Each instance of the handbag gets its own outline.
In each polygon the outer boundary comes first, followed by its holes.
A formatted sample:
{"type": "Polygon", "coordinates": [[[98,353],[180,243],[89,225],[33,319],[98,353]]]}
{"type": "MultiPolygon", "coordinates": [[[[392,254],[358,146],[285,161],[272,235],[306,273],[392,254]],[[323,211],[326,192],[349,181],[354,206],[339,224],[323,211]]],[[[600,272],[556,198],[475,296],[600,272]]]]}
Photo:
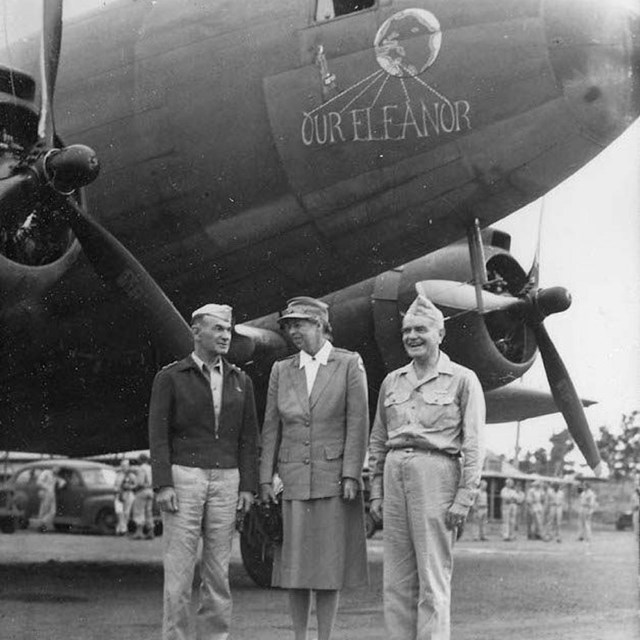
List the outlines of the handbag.
{"type": "Polygon", "coordinates": [[[241,523],[236,522],[236,528],[245,536],[249,539],[254,546],[257,542],[278,545],[282,543],[283,537],[283,531],[282,508],[280,503],[269,503],[255,502],[249,511],[243,519],[241,523]]]}

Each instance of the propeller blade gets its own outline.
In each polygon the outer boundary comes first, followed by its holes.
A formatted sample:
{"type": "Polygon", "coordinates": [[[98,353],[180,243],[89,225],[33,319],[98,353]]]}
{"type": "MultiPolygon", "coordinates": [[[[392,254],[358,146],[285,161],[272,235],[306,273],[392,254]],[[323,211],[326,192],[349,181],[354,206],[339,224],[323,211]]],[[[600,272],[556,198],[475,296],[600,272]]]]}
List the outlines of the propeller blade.
{"type": "Polygon", "coordinates": [[[543,324],[539,323],[531,325],[535,334],[552,394],[557,405],[564,417],[571,435],[591,468],[595,470],[601,462],[601,458],[586,418],[582,404],[563,362],[543,324]]]}
{"type": "Polygon", "coordinates": [[[192,351],[193,345],[192,333],[188,325],[162,290],[140,263],[124,246],[103,227],[86,213],[75,201],[70,198],[66,200],[66,212],[69,224],[81,245],[85,254],[96,272],[106,283],[115,287],[127,297],[129,301],[139,312],[151,330],[157,343],[161,348],[164,356],[175,359],[183,358],[192,351]]]}
{"type": "Polygon", "coordinates": [[[4,218],[6,214],[11,208],[24,204],[26,198],[31,197],[39,185],[39,181],[35,173],[28,171],[0,180],[0,221],[4,218]]]}
{"type": "MultiPolygon", "coordinates": [[[[473,285],[456,281],[440,280],[425,280],[416,284],[416,289],[424,295],[436,305],[462,311],[478,311],[477,303],[476,290],[473,285]]],[[[485,313],[500,310],[505,310],[522,303],[519,299],[509,296],[498,295],[485,291],[481,292],[485,313]]]]}
{"type": "Polygon", "coordinates": [[[53,100],[61,47],[62,29],[62,20],[63,0],[42,0],[43,8],[43,19],[41,45],[41,106],[38,127],[38,137],[45,142],[48,148],[53,146],[55,131],[53,115],[53,100]]]}

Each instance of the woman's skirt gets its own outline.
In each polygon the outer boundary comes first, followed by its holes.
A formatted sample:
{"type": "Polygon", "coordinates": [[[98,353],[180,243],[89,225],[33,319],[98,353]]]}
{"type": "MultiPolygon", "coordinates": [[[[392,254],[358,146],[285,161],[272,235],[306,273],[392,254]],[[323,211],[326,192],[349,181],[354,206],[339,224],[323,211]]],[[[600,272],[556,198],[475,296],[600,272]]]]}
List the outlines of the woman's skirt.
{"type": "Polygon", "coordinates": [[[358,587],[368,585],[368,574],[363,500],[361,492],[355,501],[346,502],[340,496],[307,500],[283,500],[283,544],[275,550],[272,585],[287,588],[340,590],[346,587],[358,587]]]}

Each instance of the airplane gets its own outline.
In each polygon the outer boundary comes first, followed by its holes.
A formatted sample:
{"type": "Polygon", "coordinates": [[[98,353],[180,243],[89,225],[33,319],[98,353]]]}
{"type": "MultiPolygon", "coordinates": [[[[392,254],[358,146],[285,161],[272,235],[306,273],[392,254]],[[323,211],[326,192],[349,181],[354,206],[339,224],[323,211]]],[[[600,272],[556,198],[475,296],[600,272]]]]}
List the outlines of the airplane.
{"type": "Polygon", "coordinates": [[[490,226],[551,190],[611,143],[637,118],[640,110],[639,15],[621,4],[584,0],[223,0],[219,2],[116,0],[63,24],[61,0],[45,0],[41,36],[8,42],[0,56],[0,416],[2,448],[81,456],[147,447],[146,405],[157,368],[191,351],[191,333],[184,319],[195,308],[211,300],[231,303],[237,315],[231,357],[254,377],[261,406],[271,362],[292,350],[277,329],[277,310],[294,294],[322,297],[330,303],[336,343],[363,354],[373,398],[385,372],[405,361],[399,333],[400,317],[420,286],[447,315],[446,352],[478,373],[486,393],[489,421],[502,422],[561,410],[587,462],[595,469],[601,463],[577,392],[542,322],[547,315],[567,309],[570,295],[561,288],[539,289],[537,260],[527,272],[509,254],[509,237],[490,226]],[[511,384],[528,370],[540,351],[553,395],[511,384]]]}

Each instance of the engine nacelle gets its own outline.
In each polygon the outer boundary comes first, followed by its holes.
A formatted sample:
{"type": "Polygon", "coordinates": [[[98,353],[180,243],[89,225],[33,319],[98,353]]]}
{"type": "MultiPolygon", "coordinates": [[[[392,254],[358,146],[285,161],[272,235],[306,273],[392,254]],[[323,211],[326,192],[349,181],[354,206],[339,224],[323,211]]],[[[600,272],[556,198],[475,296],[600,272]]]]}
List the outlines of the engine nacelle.
{"type": "MultiPolygon", "coordinates": [[[[67,225],[50,202],[42,202],[26,195],[0,208],[0,295],[3,300],[0,335],[5,345],[11,345],[4,355],[4,367],[15,366],[14,370],[19,370],[21,361],[29,361],[28,350],[33,347],[35,354],[46,341],[46,294],[60,279],[77,259],[80,253],[80,247],[67,225]]],[[[0,68],[0,185],[28,164],[38,152],[38,114],[34,104],[35,84],[31,77],[14,69],[0,68]]]]}
{"type": "MultiPolygon", "coordinates": [[[[330,317],[336,345],[349,344],[361,354],[365,361],[370,383],[377,388],[386,373],[408,362],[401,338],[402,316],[416,296],[415,284],[427,280],[448,280],[454,285],[471,283],[472,277],[469,250],[466,242],[459,242],[375,277],[334,293],[323,298],[330,306],[330,317]]],[[[535,336],[519,317],[500,311],[479,314],[476,310],[464,310],[441,307],[446,319],[446,335],[441,348],[455,361],[476,371],[485,391],[507,384],[522,376],[533,364],[536,352],[535,336]]],[[[509,252],[509,237],[504,233],[489,229],[483,232],[483,237],[489,282],[485,287],[487,291],[512,296],[521,292],[527,284],[527,275],[509,252]]],[[[277,313],[248,324],[277,330],[277,313]]]]}

